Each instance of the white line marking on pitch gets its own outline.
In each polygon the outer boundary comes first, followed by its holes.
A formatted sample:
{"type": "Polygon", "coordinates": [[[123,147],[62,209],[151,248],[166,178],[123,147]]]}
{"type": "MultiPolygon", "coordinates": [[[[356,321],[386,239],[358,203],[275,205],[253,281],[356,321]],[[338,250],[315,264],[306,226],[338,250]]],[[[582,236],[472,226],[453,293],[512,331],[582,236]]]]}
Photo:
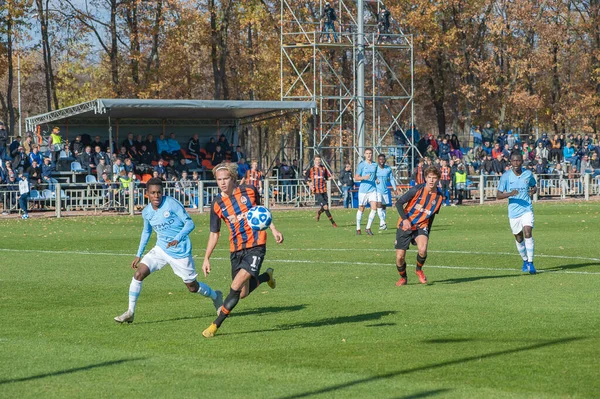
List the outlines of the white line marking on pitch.
{"type": "MultiPolygon", "coordinates": [[[[49,253],[56,254],[94,255],[107,256],[122,256],[133,257],[133,254],[110,252],[73,251],[41,250],[32,250],[12,249],[0,248],[0,251],[7,252],[49,253]]],[[[271,262],[288,263],[314,263],[336,265],[350,265],[373,266],[389,266],[394,263],[353,262],[343,261],[327,261],[301,260],[279,259],[272,259],[271,262]]],[[[460,270],[500,271],[507,272],[521,273],[520,270],[509,268],[498,268],[476,267],[457,266],[435,265],[425,265],[429,268],[434,268],[460,270]]],[[[538,269],[538,272],[542,273],[546,272],[553,273],[569,274],[590,275],[600,275],[600,272],[571,271],[567,270],[548,270],[538,269]]],[[[219,260],[227,260],[230,258],[220,257],[213,257],[210,259],[219,260]]],[[[225,249],[220,249],[217,251],[229,251],[225,249]]],[[[589,260],[596,260],[593,258],[583,258],[589,260]]],[[[539,257],[543,255],[535,255],[539,257]]]]}

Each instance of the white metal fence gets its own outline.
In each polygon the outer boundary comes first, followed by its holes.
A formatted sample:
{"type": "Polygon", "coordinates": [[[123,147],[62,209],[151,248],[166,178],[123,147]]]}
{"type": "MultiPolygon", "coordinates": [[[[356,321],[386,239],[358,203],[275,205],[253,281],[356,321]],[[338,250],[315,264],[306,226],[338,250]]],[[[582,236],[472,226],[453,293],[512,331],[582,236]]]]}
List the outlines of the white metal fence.
{"type": "MultiPolygon", "coordinates": [[[[51,191],[48,185],[32,186],[27,206],[34,211],[54,212],[58,218],[63,212],[84,211],[102,212],[107,211],[131,214],[141,210],[148,202],[145,185],[138,182],[131,184],[126,189],[120,183],[102,184],[98,183],[54,184],[51,191]]],[[[586,174],[567,177],[559,177],[555,175],[544,175],[536,176],[538,183],[538,192],[533,200],[548,197],[564,199],[571,197],[588,200],[592,196],[600,195],[600,176],[586,174]]],[[[263,202],[267,206],[308,207],[315,205],[315,198],[305,181],[300,179],[288,180],[266,179],[262,190],[263,202]],[[265,193],[268,193],[268,201],[264,200],[265,193]]],[[[202,212],[207,211],[212,201],[219,191],[214,181],[199,181],[186,183],[176,182],[164,182],[164,193],[175,198],[188,208],[202,212]]],[[[481,203],[496,199],[499,176],[491,175],[468,176],[466,198],[481,203]]],[[[19,194],[17,185],[0,185],[0,206],[3,212],[19,212],[18,198],[19,194]]],[[[329,181],[328,188],[330,205],[341,204],[341,195],[329,181]]],[[[408,179],[401,179],[397,183],[403,192],[411,185],[408,179]]],[[[355,195],[356,190],[351,190],[350,194],[355,195]]]]}

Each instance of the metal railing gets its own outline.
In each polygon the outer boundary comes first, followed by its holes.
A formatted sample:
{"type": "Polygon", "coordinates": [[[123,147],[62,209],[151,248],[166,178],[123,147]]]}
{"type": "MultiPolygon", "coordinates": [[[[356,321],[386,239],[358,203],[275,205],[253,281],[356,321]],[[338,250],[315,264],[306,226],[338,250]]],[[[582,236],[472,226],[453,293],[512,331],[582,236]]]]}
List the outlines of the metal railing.
{"type": "MultiPolygon", "coordinates": [[[[86,211],[100,212],[107,211],[133,215],[148,204],[145,183],[134,182],[127,187],[115,182],[109,184],[93,183],[82,183],[72,184],[54,183],[51,190],[48,185],[32,185],[27,206],[33,211],[54,212],[57,217],[61,217],[63,212],[86,211]]],[[[591,196],[600,196],[600,175],[584,174],[566,176],[546,175],[536,176],[538,192],[534,197],[535,202],[540,198],[558,198],[563,199],[580,197],[588,201],[591,196]]],[[[310,207],[315,205],[315,197],[304,180],[300,179],[281,180],[277,179],[267,179],[263,181],[262,202],[268,207],[310,207]],[[267,192],[268,202],[263,198],[267,192]]],[[[178,200],[187,208],[201,212],[207,211],[214,198],[220,193],[215,181],[200,181],[180,182],[164,182],[164,193],[178,200]]],[[[467,177],[466,197],[482,204],[487,201],[496,199],[499,175],[472,175],[467,177]]],[[[17,184],[0,185],[0,206],[3,212],[19,212],[19,193],[17,184]]],[[[342,196],[334,187],[331,181],[327,183],[329,206],[341,204],[342,196]]],[[[411,183],[408,178],[401,178],[396,182],[400,192],[406,191],[411,183]]],[[[351,193],[356,193],[354,188],[351,193]]]]}

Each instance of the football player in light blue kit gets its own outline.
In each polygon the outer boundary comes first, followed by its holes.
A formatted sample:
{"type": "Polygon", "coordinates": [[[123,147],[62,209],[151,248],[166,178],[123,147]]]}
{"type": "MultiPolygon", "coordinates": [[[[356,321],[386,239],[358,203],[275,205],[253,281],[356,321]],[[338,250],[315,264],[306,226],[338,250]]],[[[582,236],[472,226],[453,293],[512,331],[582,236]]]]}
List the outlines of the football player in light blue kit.
{"type": "Polygon", "coordinates": [[[366,228],[366,232],[368,235],[372,235],[371,226],[375,216],[377,207],[376,174],[377,165],[372,161],[373,155],[373,149],[367,148],[364,152],[364,160],[359,163],[356,174],[354,178],[354,182],[360,182],[358,194],[358,210],[356,216],[356,234],[361,235],[361,221],[363,213],[367,204],[370,204],[371,209],[366,228]]]}
{"type": "Polygon", "coordinates": [[[198,293],[203,296],[211,298],[218,313],[223,301],[221,292],[212,290],[209,286],[196,280],[197,275],[192,254],[192,247],[189,234],[195,227],[194,223],[180,202],[168,196],[163,195],[162,181],[157,178],[152,178],[146,183],[147,193],[150,203],[142,212],[144,224],[139,247],[137,254],[131,265],[135,272],[129,288],[129,306],[127,311],[113,319],[119,323],[133,323],[137,300],[140,294],[143,280],[152,273],[161,269],[168,263],[175,274],[181,278],[191,293],[198,293]],[[157,235],[156,245],[139,261],[154,229],[157,235]]]}
{"type": "Polygon", "coordinates": [[[531,171],[522,169],[523,159],[521,152],[513,152],[511,155],[511,161],[512,169],[505,172],[501,177],[498,187],[497,199],[509,198],[508,215],[512,232],[516,239],[516,246],[523,260],[522,272],[537,273],[533,263],[534,253],[534,241],[532,235],[532,231],[534,224],[534,217],[531,196],[537,192],[536,181],[531,171]]]}
{"type": "Polygon", "coordinates": [[[377,201],[377,211],[380,221],[379,230],[387,230],[386,219],[386,207],[387,199],[389,194],[388,185],[392,186],[394,194],[396,194],[397,190],[396,182],[395,181],[392,168],[386,164],[386,158],[384,154],[380,154],[378,157],[378,165],[376,169],[376,179],[377,201]]]}

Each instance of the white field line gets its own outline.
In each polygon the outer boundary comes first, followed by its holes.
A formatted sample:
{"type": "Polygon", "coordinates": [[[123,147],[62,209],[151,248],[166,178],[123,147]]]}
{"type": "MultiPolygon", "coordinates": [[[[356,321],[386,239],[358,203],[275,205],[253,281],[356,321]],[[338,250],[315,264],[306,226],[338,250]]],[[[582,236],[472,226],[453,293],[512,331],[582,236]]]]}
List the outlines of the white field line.
{"type": "MultiPolygon", "coordinates": [[[[126,253],[108,252],[74,251],[42,250],[34,250],[14,249],[0,248],[0,252],[22,252],[33,253],[56,254],[91,255],[108,256],[119,256],[132,257],[135,255],[126,253]]],[[[334,265],[349,265],[372,266],[390,266],[392,263],[359,262],[337,261],[326,261],[320,260],[316,262],[312,260],[276,259],[274,259],[270,262],[283,263],[307,263],[314,263],[334,265]]],[[[470,267],[465,266],[432,265],[426,264],[428,268],[450,269],[457,270],[470,270],[491,271],[512,272],[516,274],[521,274],[520,270],[509,268],[470,267]]],[[[548,270],[538,269],[537,271],[541,273],[546,272],[566,274],[593,275],[600,275],[600,272],[571,271],[567,270],[548,270]]],[[[468,254],[472,254],[471,252],[451,251],[437,251],[440,252],[446,252],[468,254]]],[[[595,258],[580,258],[563,257],[569,259],[600,260],[595,258]]],[[[228,260],[228,257],[212,257],[213,260],[228,260]]],[[[504,253],[485,253],[495,255],[504,253]]],[[[216,251],[229,251],[225,249],[220,249],[216,251]]],[[[286,249],[286,251],[292,251],[295,249],[286,249]]],[[[536,255],[536,257],[543,257],[543,255],[536,255]]]]}

